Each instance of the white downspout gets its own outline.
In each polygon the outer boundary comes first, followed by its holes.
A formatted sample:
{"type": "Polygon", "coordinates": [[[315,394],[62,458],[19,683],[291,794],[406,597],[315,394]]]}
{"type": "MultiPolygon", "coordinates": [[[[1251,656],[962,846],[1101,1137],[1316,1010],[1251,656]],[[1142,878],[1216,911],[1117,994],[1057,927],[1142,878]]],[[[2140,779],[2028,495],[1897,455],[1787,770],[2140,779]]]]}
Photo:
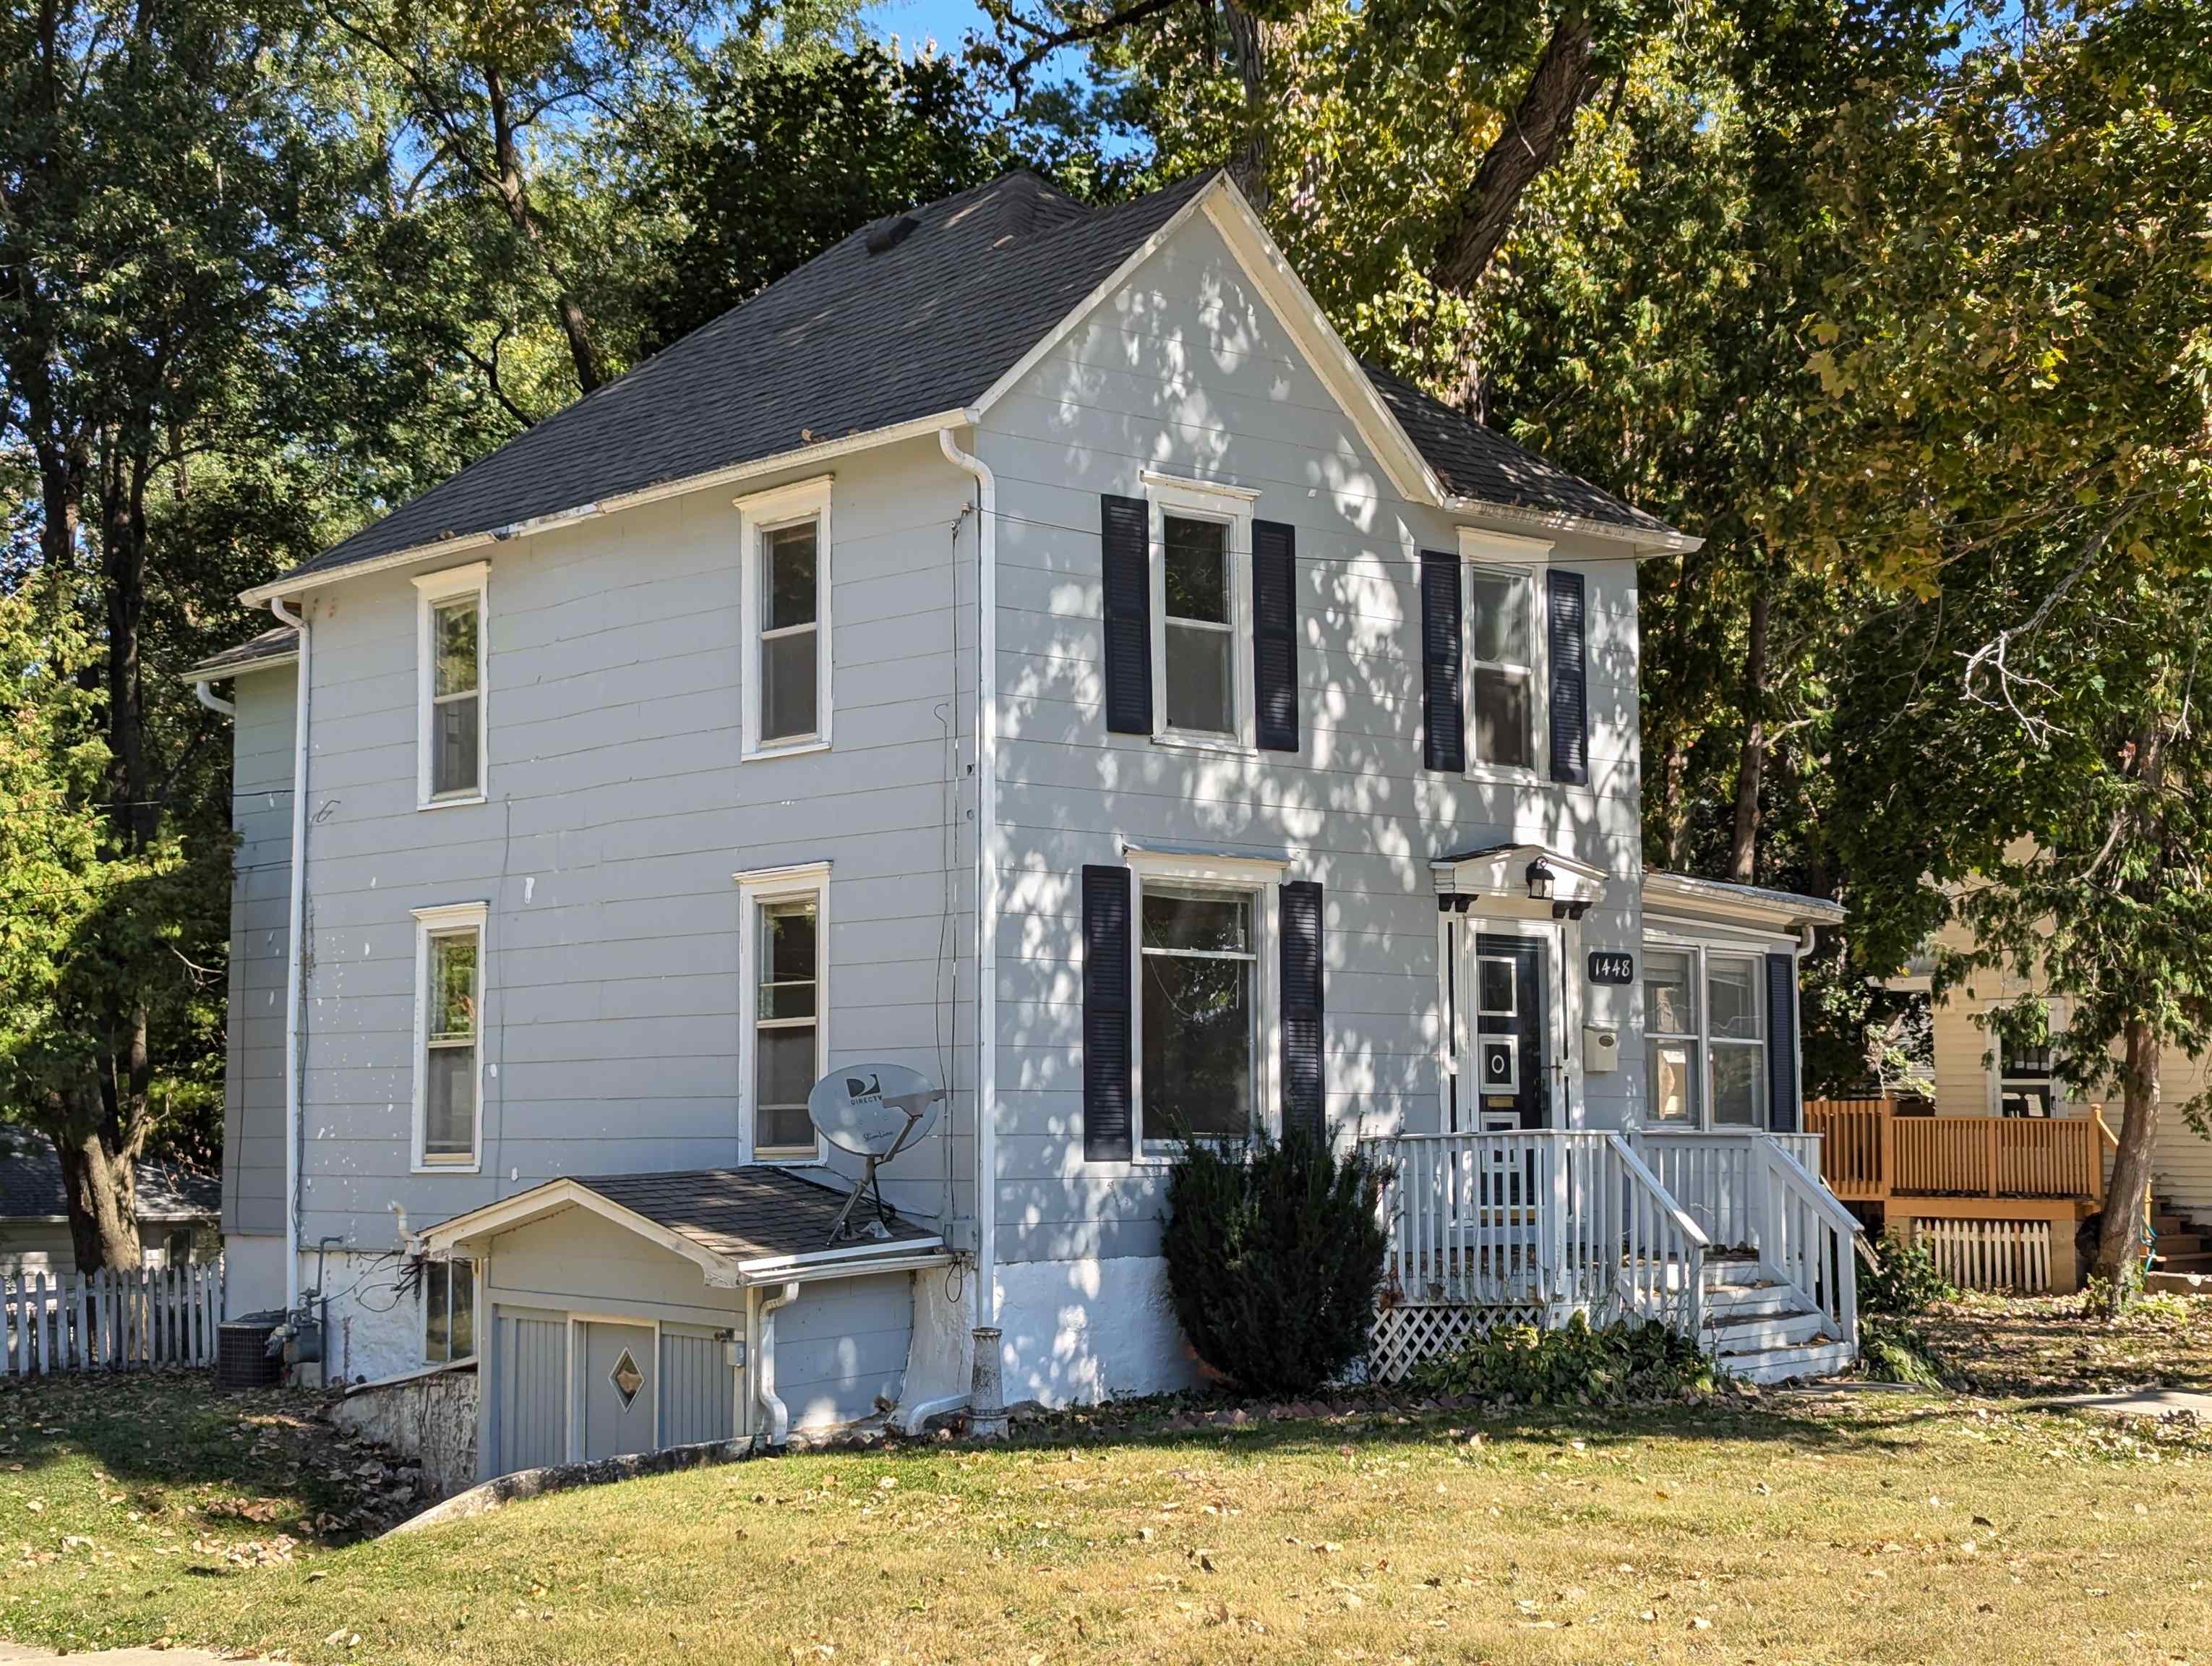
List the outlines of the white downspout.
{"type": "Polygon", "coordinates": [[[757,1355],[757,1393],[768,1422],[760,1433],[763,1445],[780,1449],[788,1442],[789,1413],[785,1402],[776,1394],[776,1313],[796,1298],[801,1286],[796,1282],[788,1282],[760,1302],[757,1355]]]}
{"type": "Polygon", "coordinates": [[[270,600],[272,615],[297,631],[298,647],[292,825],[289,874],[290,892],[285,1028],[285,1309],[289,1314],[299,1303],[301,1125],[301,1012],[302,1000],[305,848],[307,828],[308,745],[311,678],[311,635],[305,614],[290,611],[282,598],[270,600]]]}
{"type": "Polygon", "coordinates": [[[978,781],[976,1048],[975,1205],[978,1221],[975,1323],[988,1327],[999,1323],[995,1277],[995,930],[999,911],[999,875],[995,766],[998,724],[997,710],[995,531],[997,520],[995,474],[980,458],[958,447],[949,428],[938,430],[945,459],[975,477],[978,493],[979,676],[975,745],[978,781]]]}
{"type": "Polygon", "coordinates": [[[203,678],[196,681],[194,686],[195,695],[200,704],[210,710],[225,716],[235,716],[235,703],[213,695],[210,679],[203,678]]]}

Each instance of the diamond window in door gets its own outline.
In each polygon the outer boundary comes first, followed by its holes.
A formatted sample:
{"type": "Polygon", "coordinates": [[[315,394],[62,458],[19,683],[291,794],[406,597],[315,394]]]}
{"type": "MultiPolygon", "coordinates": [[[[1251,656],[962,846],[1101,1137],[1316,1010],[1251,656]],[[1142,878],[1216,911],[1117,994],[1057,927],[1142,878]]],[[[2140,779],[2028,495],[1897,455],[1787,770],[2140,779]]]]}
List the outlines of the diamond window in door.
{"type": "Polygon", "coordinates": [[[643,1386],[645,1379],[629,1349],[624,1347],[610,1371],[609,1378],[625,1411],[631,1407],[643,1386]]]}

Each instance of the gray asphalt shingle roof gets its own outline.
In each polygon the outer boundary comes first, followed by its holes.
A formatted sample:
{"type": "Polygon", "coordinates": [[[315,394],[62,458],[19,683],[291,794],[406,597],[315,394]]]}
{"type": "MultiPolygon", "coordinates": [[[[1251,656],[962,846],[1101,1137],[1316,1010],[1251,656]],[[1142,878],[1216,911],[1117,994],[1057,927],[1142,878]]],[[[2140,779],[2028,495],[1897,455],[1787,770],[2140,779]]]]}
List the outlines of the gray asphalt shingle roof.
{"type": "Polygon", "coordinates": [[[297,654],[297,630],[289,625],[279,625],[208,658],[191,667],[187,674],[195,678],[211,680],[253,668],[267,662],[294,658],[297,654]]]}
{"type": "Polygon", "coordinates": [[[1412,382],[1372,365],[1361,366],[1420,453],[1453,494],[1487,502],[1583,517],[1601,523],[1663,536],[1673,531],[1664,522],[1629,505],[1432,398],[1412,382]]]}
{"type": "MultiPolygon", "coordinates": [[[[577,1177],[574,1183],[732,1262],[743,1262],[816,1252],[830,1248],[829,1233],[848,1195],[788,1170],[767,1165],[740,1168],[603,1177],[577,1177]]],[[[898,1218],[889,1239],[873,1242],[886,1251],[937,1237],[934,1230],[898,1218]]],[[[856,1221],[864,1218],[865,1203],[854,1212],[856,1221]]],[[[848,1248],[869,1247],[871,1240],[861,1240],[848,1248]]]]}
{"type": "MultiPolygon", "coordinates": [[[[918,228],[888,249],[872,255],[864,228],[736,307],[296,569],[291,577],[311,575],[460,537],[483,534],[663,484],[963,408],[976,400],[1213,178],[1210,171],[1119,206],[1088,209],[1029,172],[1015,172],[981,187],[910,210],[918,228]]],[[[1371,368],[1368,374],[1420,452],[1455,493],[1497,503],[1578,514],[1604,524],[1664,533],[1663,525],[1425,396],[1410,383],[1371,368]]]]}
{"type": "MultiPolygon", "coordinates": [[[[60,1161],[50,1141],[15,1129],[0,1137],[0,1219],[51,1219],[66,1215],[66,1198],[60,1161]]],[[[220,1179],[148,1159],[137,1164],[137,1215],[141,1220],[188,1220],[216,1218],[221,1210],[220,1179]]]]}

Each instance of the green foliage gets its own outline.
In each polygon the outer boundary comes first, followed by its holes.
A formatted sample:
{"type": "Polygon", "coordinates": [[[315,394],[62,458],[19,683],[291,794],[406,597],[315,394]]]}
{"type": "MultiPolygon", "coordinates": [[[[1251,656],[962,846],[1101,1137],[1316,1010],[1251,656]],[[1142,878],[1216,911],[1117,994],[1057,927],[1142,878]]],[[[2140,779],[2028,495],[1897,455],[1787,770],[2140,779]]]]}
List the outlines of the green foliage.
{"type": "Polygon", "coordinates": [[[702,72],[696,118],[679,144],[659,159],[644,187],[680,217],[684,228],[645,303],[657,342],[672,341],[749,297],[849,233],[875,219],[982,184],[1017,164],[1012,143],[957,62],[939,56],[900,63],[872,42],[844,52],[717,61],[702,72]]]}
{"type": "Polygon", "coordinates": [[[1955,1299],[1960,1292],[1940,1273],[1927,1249],[1885,1232],[1871,1240],[1872,1267],[1862,1264],[1857,1279],[1859,1311],[1904,1317],[1921,1313],[1935,1302],[1955,1299]]]}
{"type": "Polygon", "coordinates": [[[1357,1152],[1340,1154],[1299,1133],[1276,1142],[1262,1133],[1249,1148],[1188,1140],[1170,1168],[1164,1247],[1173,1304],[1185,1335],[1202,1360],[1254,1395],[1306,1393],[1334,1378],[1364,1350],[1387,1242],[1377,1214],[1382,1172],[1357,1152]]]}
{"type": "Polygon", "coordinates": [[[1455,1353],[1425,1361],[1412,1375],[1414,1387],[1431,1395],[1471,1395],[1531,1405],[1620,1405],[1673,1400],[1711,1391],[1717,1384],[1713,1364],[1692,1341],[1661,1325],[1622,1322],[1593,1329],[1578,1313],[1559,1329],[1542,1330],[1528,1325],[1500,1326],[1455,1353]]]}
{"type": "Polygon", "coordinates": [[[1939,1391],[1952,1388],[1954,1374],[1924,1335],[1893,1313],[1869,1313],[1861,1310],[1859,1375],[1875,1381],[1899,1383],[1939,1391]]]}

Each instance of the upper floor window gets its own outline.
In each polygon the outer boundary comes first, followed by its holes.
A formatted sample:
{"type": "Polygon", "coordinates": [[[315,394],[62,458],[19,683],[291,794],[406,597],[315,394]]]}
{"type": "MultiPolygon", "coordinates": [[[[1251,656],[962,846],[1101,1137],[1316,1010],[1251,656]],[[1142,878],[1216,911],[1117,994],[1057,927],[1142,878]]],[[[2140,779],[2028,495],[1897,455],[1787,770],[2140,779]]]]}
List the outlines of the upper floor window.
{"type": "Polygon", "coordinates": [[[1475,566],[1469,570],[1467,593],[1468,684],[1470,710],[1468,764],[1474,769],[1534,775],[1538,767],[1538,737],[1543,696],[1538,575],[1527,569],[1475,566]]]}
{"type": "Polygon", "coordinates": [[[1251,561],[1254,493],[1242,489],[1148,474],[1145,477],[1151,516],[1153,687],[1159,691],[1154,722],[1156,738],[1243,746],[1253,745],[1251,561]]]}
{"type": "Polygon", "coordinates": [[[818,748],[829,745],[831,712],[830,639],[830,480],[825,476],[738,500],[744,550],[744,752],[750,757],[818,748]]]}
{"type": "Polygon", "coordinates": [[[478,1164],[481,1145],[481,1030],[483,937],[488,909],[481,903],[417,909],[416,1032],[414,1095],[415,1165],[418,1170],[461,1168],[472,1170],[478,1164]]]}
{"type": "Polygon", "coordinates": [[[418,801],[422,807],[479,801],[485,796],[486,734],[484,626],[488,587],[488,564],[481,562],[415,578],[418,598],[418,801]]]}
{"type": "Polygon", "coordinates": [[[750,1149],[753,1159],[813,1161],[819,1156],[819,1142],[806,1107],[811,1089],[827,1069],[826,955],[827,864],[740,875],[745,970],[746,1101],[750,1113],[750,1149]]]}

